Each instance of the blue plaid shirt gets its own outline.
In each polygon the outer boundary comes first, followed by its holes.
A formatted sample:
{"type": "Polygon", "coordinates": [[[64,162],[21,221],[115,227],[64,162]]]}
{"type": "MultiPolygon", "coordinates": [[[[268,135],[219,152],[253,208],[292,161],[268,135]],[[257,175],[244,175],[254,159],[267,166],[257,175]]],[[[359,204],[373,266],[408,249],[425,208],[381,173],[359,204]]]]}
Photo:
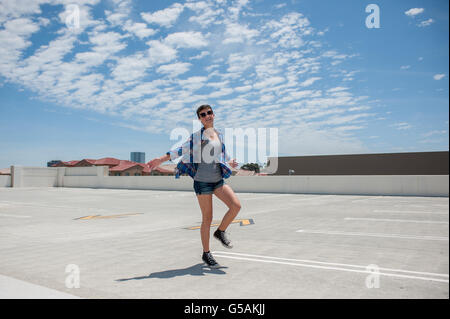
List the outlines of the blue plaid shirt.
{"type": "MultiPolygon", "coordinates": [[[[166,153],[172,161],[182,156],[182,157],[175,169],[175,178],[179,178],[180,175],[187,174],[192,178],[194,178],[198,168],[198,163],[201,163],[201,141],[208,139],[202,135],[205,129],[203,126],[199,131],[192,133],[188,140],[181,146],[166,153]]],[[[222,146],[222,151],[220,155],[220,164],[222,176],[224,178],[229,178],[232,174],[232,170],[228,163],[227,163],[230,159],[226,151],[222,133],[218,129],[214,128],[217,133],[222,146]]]]}

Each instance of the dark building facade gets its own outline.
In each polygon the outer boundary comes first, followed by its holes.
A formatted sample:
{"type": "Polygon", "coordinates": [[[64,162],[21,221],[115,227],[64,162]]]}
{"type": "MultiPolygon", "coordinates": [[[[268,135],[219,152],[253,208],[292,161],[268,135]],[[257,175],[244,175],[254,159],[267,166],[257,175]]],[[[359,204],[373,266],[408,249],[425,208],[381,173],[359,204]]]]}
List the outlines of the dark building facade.
{"type": "Polygon", "coordinates": [[[130,159],[131,161],[139,163],[145,163],[145,153],[143,152],[131,152],[130,159]]]}
{"type": "Polygon", "coordinates": [[[449,151],[440,151],[438,152],[387,153],[381,154],[330,155],[318,156],[294,156],[278,157],[278,169],[273,175],[449,175],[449,151]]]}
{"type": "Polygon", "coordinates": [[[54,160],[47,162],[47,167],[52,167],[54,165],[58,164],[62,162],[61,160],[54,160]]]}

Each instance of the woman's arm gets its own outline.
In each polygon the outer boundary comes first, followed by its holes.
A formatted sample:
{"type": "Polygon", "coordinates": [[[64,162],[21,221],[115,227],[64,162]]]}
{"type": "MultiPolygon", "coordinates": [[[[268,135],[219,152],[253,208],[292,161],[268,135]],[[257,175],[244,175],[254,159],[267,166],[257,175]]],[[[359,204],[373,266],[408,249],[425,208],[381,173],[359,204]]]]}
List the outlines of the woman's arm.
{"type": "Polygon", "coordinates": [[[239,165],[236,161],[235,159],[231,159],[231,158],[226,150],[225,144],[224,146],[223,144],[223,148],[225,160],[231,167],[235,168],[239,165]]]}
{"type": "Polygon", "coordinates": [[[147,164],[150,168],[150,170],[152,170],[160,165],[170,159],[170,155],[168,154],[167,154],[160,157],[154,159],[148,162],[147,164]]]}
{"type": "Polygon", "coordinates": [[[169,151],[164,155],[160,157],[156,158],[152,160],[147,163],[151,170],[160,165],[166,161],[170,160],[174,160],[186,153],[189,152],[190,146],[190,142],[193,137],[191,134],[190,138],[179,147],[176,148],[169,151]]]}

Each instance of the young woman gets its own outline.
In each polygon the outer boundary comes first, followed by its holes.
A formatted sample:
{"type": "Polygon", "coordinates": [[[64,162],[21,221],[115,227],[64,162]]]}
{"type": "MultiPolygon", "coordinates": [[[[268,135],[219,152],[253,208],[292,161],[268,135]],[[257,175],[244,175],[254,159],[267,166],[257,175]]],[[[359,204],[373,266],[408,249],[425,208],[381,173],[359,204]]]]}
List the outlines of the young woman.
{"type": "Polygon", "coordinates": [[[202,222],[200,231],[203,250],[202,260],[211,268],[217,268],[219,265],[212,256],[209,245],[210,233],[210,229],[213,215],[212,194],[216,195],[219,199],[223,201],[228,208],[227,212],[224,216],[218,228],[214,233],[214,237],[221,242],[224,247],[228,248],[232,248],[231,242],[227,236],[225,231],[241,209],[241,205],[239,200],[230,186],[224,183],[224,179],[231,176],[231,167],[239,166],[235,159],[230,160],[226,151],[222,133],[214,128],[214,114],[210,105],[201,105],[197,110],[197,116],[203,126],[199,131],[193,133],[187,141],[180,147],[176,149],[168,151],[164,156],[154,159],[147,163],[151,170],[169,159],[173,160],[183,155],[175,170],[176,178],[185,173],[192,177],[194,181],[193,185],[202,214],[202,222]]]}

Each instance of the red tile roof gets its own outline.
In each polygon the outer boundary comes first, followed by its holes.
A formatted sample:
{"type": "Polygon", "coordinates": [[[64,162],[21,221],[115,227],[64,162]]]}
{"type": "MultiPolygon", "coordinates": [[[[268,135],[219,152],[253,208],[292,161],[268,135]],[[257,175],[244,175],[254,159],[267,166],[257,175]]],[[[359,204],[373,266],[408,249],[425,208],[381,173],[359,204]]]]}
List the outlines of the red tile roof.
{"type": "Polygon", "coordinates": [[[95,165],[96,160],[94,159],[84,159],[80,161],[73,166],[79,166],[84,163],[87,162],[88,164],[95,165]]]}
{"type": "Polygon", "coordinates": [[[0,169],[0,175],[11,175],[11,173],[10,168],[2,168],[4,169],[0,169]]]}
{"type": "Polygon", "coordinates": [[[74,161],[62,162],[65,164],[69,166],[74,166],[80,161],[78,160],[72,160],[74,161]]]}
{"type": "MultiPolygon", "coordinates": [[[[54,167],[60,166],[64,166],[69,167],[78,166],[84,163],[97,166],[102,165],[106,165],[110,166],[109,169],[110,172],[122,172],[128,169],[138,166],[142,167],[142,173],[150,173],[151,171],[148,165],[127,160],[120,160],[115,158],[107,157],[98,160],[92,159],[84,159],[80,161],[69,161],[54,165],[54,167]]],[[[161,173],[174,173],[177,164],[164,164],[153,169],[161,173]]]]}
{"type": "Polygon", "coordinates": [[[138,163],[126,160],[119,160],[119,164],[115,166],[110,168],[109,170],[113,172],[120,172],[129,169],[133,167],[138,166],[142,167],[143,169],[142,171],[146,173],[149,173],[150,171],[149,167],[146,164],[138,163]]]}
{"type": "Polygon", "coordinates": [[[120,160],[115,158],[106,157],[101,159],[95,160],[95,165],[111,165],[113,166],[118,165],[120,164],[120,160]]]}

